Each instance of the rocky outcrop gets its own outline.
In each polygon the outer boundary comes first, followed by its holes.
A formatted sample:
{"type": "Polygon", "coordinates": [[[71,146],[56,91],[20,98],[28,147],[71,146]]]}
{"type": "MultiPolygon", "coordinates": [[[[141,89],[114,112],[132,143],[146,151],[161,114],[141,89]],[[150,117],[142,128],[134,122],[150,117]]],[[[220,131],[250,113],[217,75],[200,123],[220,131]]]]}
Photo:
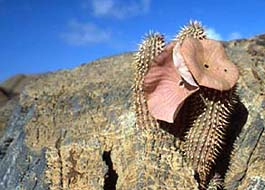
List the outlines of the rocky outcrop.
{"type": "MultiPolygon", "coordinates": [[[[42,75],[30,80],[20,87],[15,87],[14,95],[9,97],[10,89],[3,84],[0,99],[2,103],[0,108],[2,133],[0,141],[0,189],[76,189],[142,189],[146,184],[154,189],[197,189],[197,183],[190,168],[186,166],[175,145],[175,137],[169,129],[159,129],[147,137],[143,135],[144,130],[135,128],[135,117],[133,108],[132,87],[134,78],[133,73],[133,52],[121,55],[100,59],[89,64],[85,64],[71,70],[65,70],[42,75]],[[141,160],[146,153],[141,144],[147,143],[150,149],[148,160],[141,160]]],[[[264,130],[265,124],[265,56],[265,34],[249,39],[224,42],[229,57],[240,69],[240,78],[238,84],[238,92],[241,102],[237,107],[238,111],[234,116],[232,129],[228,141],[234,146],[228,147],[227,155],[220,159],[221,167],[225,168],[225,185],[227,189],[263,189],[265,185],[265,176],[264,172],[265,160],[265,134],[264,130]]]]}
{"type": "Polygon", "coordinates": [[[39,76],[35,75],[17,75],[13,77],[12,77],[1,84],[0,85],[0,137],[2,136],[3,130],[7,125],[8,123],[9,118],[11,117],[12,111],[14,108],[18,103],[18,97],[19,95],[22,91],[24,87],[32,81],[37,78],[40,78],[40,74],[39,76]]]}
{"type": "Polygon", "coordinates": [[[265,179],[264,167],[265,159],[264,154],[265,148],[264,144],[265,140],[265,135],[264,131],[265,123],[265,77],[265,58],[264,54],[265,50],[265,35],[262,35],[246,40],[233,41],[227,44],[227,50],[230,57],[239,67],[240,71],[240,77],[238,87],[238,93],[245,108],[247,114],[246,116],[242,115],[238,118],[247,117],[246,121],[241,130],[234,146],[235,148],[232,155],[230,169],[226,176],[226,183],[227,189],[264,189],[265,179]]]}

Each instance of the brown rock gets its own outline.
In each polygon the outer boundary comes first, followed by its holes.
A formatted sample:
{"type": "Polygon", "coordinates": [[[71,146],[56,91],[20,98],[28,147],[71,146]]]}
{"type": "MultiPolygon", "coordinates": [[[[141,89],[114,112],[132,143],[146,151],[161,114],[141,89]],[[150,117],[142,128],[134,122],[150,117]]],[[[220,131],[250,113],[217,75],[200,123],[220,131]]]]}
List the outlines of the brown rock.
{"type": "MultiPolygon", "coordinates": [[[[11,104],[11,100],[2,106],[0,112],[4,113],[9,110],[5,120],[1,120],[7,128],[0,140],[0,189],[14,189],[18,188],[27,189],[89,189],[142,189],[147,186],[153,189],[173,189],[177,186],[186,189],[196,189],[197,185],[192,172],[175,148],[174,137],[171,133],[162,129],[145,136],[143,130],[135,128],[135,115],[132,107],[133,59],[133,53],[128,53],[95,61],[89,64],[78,67],[72,70],[61,71],[44,75],[37,80],[25,86],[23,92],[19,91],[20,87],[16,86],[11,88],[15,93],[20,92],[20,98],[11,104]],[[145,152],[143,145],[150,147],[151,152],[145,152]],[[148,160],[141,160],[143,154],[148,154],[148,160]]],[[[230,58],[239,68],[238,93],[242,103],[239,114],[235,116],[234,123],[235,128],[230,132],[238,135],[233,146],[235,147],[229,161],[230,168],[226,173],[225,184],[228,189],[263,189],[265,178],[264,173],[265,137],[264,133],[265,113],[265,59],[261,51],[263,38],[258,36],[249,40],[226,42],[226,50],[230,58]],[[258,50],[255,55],[247,51],[251,49],[258,50]]]]}

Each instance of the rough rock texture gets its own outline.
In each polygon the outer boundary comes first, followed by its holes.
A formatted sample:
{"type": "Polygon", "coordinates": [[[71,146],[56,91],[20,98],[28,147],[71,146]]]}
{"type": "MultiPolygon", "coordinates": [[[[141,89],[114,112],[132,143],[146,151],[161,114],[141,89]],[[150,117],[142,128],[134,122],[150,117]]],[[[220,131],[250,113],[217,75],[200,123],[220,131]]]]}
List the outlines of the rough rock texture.
{"type": "Polygon", "coordinates": [[[33,79],[39,78],[42,76],[32,75],[17,75],[13,77],[12,77],[1,84],[0,85],[0,137],[2,136],[3,130],[7,125],[13,109],[14,109],[14,107],[17,103],[19,94],[21,93],[24,88],[24,86],[30,83],[30,81],[33,81],[33,79]]]}
{"type": "Polygon", "coordinates": [[[247,40],[234,41],[226,44],[228,53],[231,58],[238,66],[240,70],[240,76],[238,88],[238,92],[247,112],[247,116],[241,115],[241,117],[247,117],[247,120],[235,143],[235,149],[231,158],[232,160],[230,168],[230,172],[227,173],[226,182],[227,189],[263,189],[265,180],[265,137],[264,129],[265,125],[265,50],[265,35],[260,35],[260,36],[247,40]]]}
{"type": "MultiPolygon", "coordinates": [[[[76,68],[72,70],[46,74],[28,84],[20,94],[19,99],[13,98],[5,98],[6,94],[0,94],[5,101],[0,108],[1,127],[3,131],[0,141],[0,189],[34,189],[38,190],[47,189],[144,189],[146,183],[152,189],[173,189],[172,182],[179,181],[178,189],[197,189],[197,184],[194,179],[192,170],[187,168],[179,153],[175,151],[174,136],[169,132],[160,128],[146,139],[141,139],[143,130],[135,128],[135,117],[132,105],[133,63],[133,53],[128,53],[117,56],[105,58],[76,68]],[[146,153],[144,147],[151,146],[152,153],[146,153]],[[148,154],[148,160],[141,160],[143,154],[148,154]],[[166,147],[164,151],[161,147],[166,147]],[[149,143],[144,146],[143,143],[149,143]]],[[[260,190],[265,188],[265,131],[265,77],[265,34],[250,39],[234,41],[224,43],[229,56],[238,66],[240,70],[240,77],[238,85],[238,91],[242,104],[238,105],[238,114],[234,116],[234,127],[231,131],[231,142],[235,141],[230,160],[220,160],[224,162],[223,168],[230,164],[228,171],[226,172],[225,183],[227,189],[237,189],[260,190]]]]}

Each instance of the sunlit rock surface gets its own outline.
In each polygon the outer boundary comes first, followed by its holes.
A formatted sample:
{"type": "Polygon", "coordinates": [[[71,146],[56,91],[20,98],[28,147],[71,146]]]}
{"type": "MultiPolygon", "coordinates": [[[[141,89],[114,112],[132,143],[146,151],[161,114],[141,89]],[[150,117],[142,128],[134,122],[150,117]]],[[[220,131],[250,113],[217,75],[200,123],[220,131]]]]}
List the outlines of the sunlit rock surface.
{"type": "MultiPolygon", "coordinates": [[[[133,52],[100,59],[73,69],[32,76],[21,75],[11,78],[0,85],[0,189],[34,189],[38,190],[55,189],[141,189],[147,186],[151,189],[197,189],[197,183],[193,176],[194,172],[188,167],[176,149],[173,136],[162,129],[160,133],[140,139],[144,131],[135,128],[135,116],[133,110],[133,104],[132,89],[134,77],[133,70],[133,52]],[[145,151],[142,145],[144,143],[150,143],[154,151],[150,153],[145,151]],[[151,155],[149,160],[141,160],[143,154],[151,155]],[[156,145],[165,147],[163,152],[156,150],[156,145]]],[[[245,40],[237,40],[224,43],[227,52],[232,61],[240,68],[240,78],[238,84],[238,92],[242,105],[238,108],[242,114],[236,115],[231,133],[236,134],[233,147],[225,177],[225,185],[227,189],[253,189],[260,190],[265,188],[265,110],[265,34],[245,40]]]]}

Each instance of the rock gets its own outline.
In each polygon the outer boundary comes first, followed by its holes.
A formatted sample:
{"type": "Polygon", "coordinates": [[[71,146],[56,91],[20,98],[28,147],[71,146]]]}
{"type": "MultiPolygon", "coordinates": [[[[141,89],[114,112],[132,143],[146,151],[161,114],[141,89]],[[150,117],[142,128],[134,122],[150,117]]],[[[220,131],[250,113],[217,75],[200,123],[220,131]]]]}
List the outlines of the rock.
{"type": "Polygon", "coordinates": [[[8,100],[8,96],[5,90],[4,89],[0,89],[0,106],[3,106],[8,100]]]}
{"type": "Polygon", "coordinates": [[[240,67],[240,77],[238,86],[238,90],[241,100],[247,111],[247,119],[236,141],[230,163],[230,170],[227,172],[225,181],[226,183],[227,189],[261,189],[262,185],[257,185],[263,182],[265,178],[264,168],[265,164],[265,157],[263,156],[265,152],[265,133],[264,135],[265,107],[265,58],[264,54],[265,50],[264,42],[264,34],[247,40],[242,40],[233,42],[227,47],[228,53],[233,61],[240,67]],[[256,181],[256,179],[259,179],[256,186],[252,184],[256,181]],[[252,49],[256,50],[254,54],[251,50],[252,49]]]}
{"type": "Polygon", "coordinates": [[[2,135],[3,129],[5,128],[8,123],[8,121],[11,116],[12,111],[14,108],[18,103],[18,97],[20,93],[21,93],[25,86],[35,79],[40,77],[41,76],[33,75],[17,75],[13,77],[12,77],[1,84],[0,85],[0,138],[2,135]]]}
{"type": "MultiPolygon", "coordinates": [[[[36,189],[40,190],[53,189],[142,189],[146,185],[153,188],[170,189],[174,188],[197,189],[197,183],[193,176],[193,171],[188,167],[176,149],[174,142],[174,136],[169,132],[162,129],[143,139],[144,130],[135,128],[135,117],[133,107],[132,87],[134,78],[133,73],[133,52],[116,56],[104,58],[78,67],[71,70],[66,70],[35,76],[24,83],[13,82],[22,86],[12,85],[10,80],[1,85],[0,102],[4,102],[0,108],[0,114],[2,134],[0,141],[0,189],[36,189]],[[153,147],[153,152],[146,154],[143,144],[153,147]],[[143,154],[151,155],[149,160],[141,160],[143,154]],[[18,95],[9,96],[5,92],[18,95]]],[[[230,142],[233,146],[228,154],[229,157],[225,180],[225,186],[229,189],[263,189],[265,182],[264,168],[265,164],[265,135],[264,131],[265,115],[265,78],[264,35],[249,39],[225,42],[226,50],[230,58],[240,68],[240,78],[238,84],[238,93],[242,102],[238,107],[238,113],[234,116],[230,142]]],[[[21,81],[21,77],[16,81],[21,81]]]]}
{"type": "Polygon", "coordinates": [[[41,77],[41,75],[28,75],[18,74],[5,81],[1,84],[0,85],[1,88],[5,90],[9,97],[11,97],[19,94],[23,91],[24,87],[32,81],[36,79],[41,77]]]}

